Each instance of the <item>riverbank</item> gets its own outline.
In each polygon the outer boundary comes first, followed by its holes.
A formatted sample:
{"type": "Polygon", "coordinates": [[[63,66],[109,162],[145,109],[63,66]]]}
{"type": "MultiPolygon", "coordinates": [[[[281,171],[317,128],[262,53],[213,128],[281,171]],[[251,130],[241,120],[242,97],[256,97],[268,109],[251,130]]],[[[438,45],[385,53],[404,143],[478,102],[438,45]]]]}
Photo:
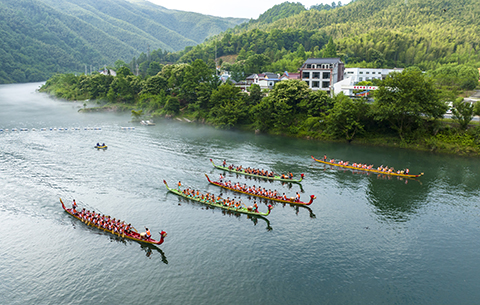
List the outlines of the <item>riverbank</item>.
{"type": "MultiPolygon", "coordinates": [[[[445,126],[440,132],[435,135],[431,135],[403,140],[395,135],[387,135],[370,133],[357,136],[350,143],[357,145],[390,147],[422,151],[427,151],[440,154],[446,154],[475,157],[480,157],[480,127],[478,122],[472,121],[467,131],[463,132],[454,127],[456,123],[451,119],[445,119],[440,122],[445,126]]],[[[311,131],[301,131],[297,134],[282,132],[273,132],[271,131],[264,134],[279,135],[294,138],[298,138],[310,140],[337,143],[348,143],[345,139],[336,139],[329,135],[321,132],[311,131]]],[[[126,112],[135,109],[134,105],[118,104],[108,104],[98,107],[88,107],[79,109],[79,112],[126,112]]],[[[206,119],[197,119],[192,115],[182,113],[179,115],[153,115],[152,117],[158,119],[168,119],[175,120],[187,123],[197,123],[210,125],[215,127],[215,125],[207,123],[206,119]]],[[[232,129],[261,133],[251,125],[237,125],[232,129]]]]}

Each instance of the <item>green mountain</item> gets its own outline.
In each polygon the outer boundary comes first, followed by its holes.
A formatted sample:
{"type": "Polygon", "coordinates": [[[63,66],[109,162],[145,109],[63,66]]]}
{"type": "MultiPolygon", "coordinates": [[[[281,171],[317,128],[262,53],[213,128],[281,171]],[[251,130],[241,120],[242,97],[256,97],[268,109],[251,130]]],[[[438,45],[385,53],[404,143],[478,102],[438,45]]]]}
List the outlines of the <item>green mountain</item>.
{"type": "MultiPolygon", "coordinates": [[[[319,5],[308,9],[302,9],[298,4],[286,2],[273,8],[258,19],[238,26],[182,54],[181,61],[198,59],[211,60],[215,41],[218,56],[239,54],[237,61],[247,59],[254,54],[262,54],[268,57],[272,68],[274,63],[285,59],[287,54],[298,52],[297,59],[302,57],[303,51],[308,52],[307,56],[322,56],[327,41],[322,37],[332,37],[335,44],[336,55],[341,56],[348,65],[379,67],[398,67],[417,66],[423,70],[434,69],[444,64],[468,64],[474,66],[480,64],[480,7],[477,0],[359,0],[340,6],[319,9],[319,5]],[[274,16],[288,16],[278,19],[274,16]],[[300,44],[304,49],[299,48],[300,44]]],[[[289,65],[276,65],[281,69],[289,65]]]]}
{"type": "Polygon", "coordinates": [[[238,18],[224,18],[167,9],[142,0],[62,0],[0,0],[0,83],[35,81],[45,80],[55,72],[85,71],[85,66],[90,70],[90,66],[98,68],[106,64],[111,65],[117,60],[128,60],[150,49],[162,49],[168,51],[177,51],[202,42],[208,37],[216,34],[247,20],[238,18]]]}

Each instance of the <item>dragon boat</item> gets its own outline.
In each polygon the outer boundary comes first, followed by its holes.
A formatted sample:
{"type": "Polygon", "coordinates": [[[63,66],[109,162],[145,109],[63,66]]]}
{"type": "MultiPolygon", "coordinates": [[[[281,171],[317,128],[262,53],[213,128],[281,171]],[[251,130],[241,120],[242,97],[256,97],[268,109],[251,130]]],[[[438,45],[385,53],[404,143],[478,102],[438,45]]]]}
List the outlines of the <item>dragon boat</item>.
{"type": "Polygon", "coordinates": [[[292,197],[286,200],[280,198],[276,198],[265,196],[259,194],[251,193],[247,191],[240,190],[235,188],[226,186],[219,182],[213,181],[212,182],[206,173],[205,175],[208,181],[212,184],[232,191],[241,193],[269,200],[280,202],[306,206],[311,205],[313,201],[313,200],[317,198],[313,195],[310,196],[310,201],[308,202],[297,201],[292,197]]]}
{"type": "Polygon", "coordinates": [[[151,238],[142,238],[142,235],[140,233],[132,231],[132,232],[123,234],[115,233],[111,231],[99,226],[92,223],[84,220],[73,212],[72,209],[70,209],[66,208],[61,198],[60,197],[60,201],[65,212],[69,214],[73,217],[83,222],[87,225],[92,226],[99,229],[110,233],[116,236],[120,236],[121,237],[126,238],[137,241],[138,242],[149,244],[160,245],[164,242],[164,240],[167,235],[166,231],[161,231],[160,234],[160,240],[156,240],[151,238]]]}
{"type": "Polygon", "coordinates": [[[218,201],[212,202],[213,201],[208,201],[199,197],[186,195],[178,189],[170,188],[165,180],[163,180],[166,187],[169,191],[175,194],[191,200],[195,201],[211,206],[216,207],[234,212],[236,212],[250,215],[261,216],[268,216],[273,208],[272,205],[268,205],[268,212],[266,213],[256,211],[250,208],[242,207],[237,208],[235,207],[225,206],[222,202],[218,201]]]}
{"type": "Polygon", "coordinates": [[[300,183],[303,179],[305,174],[301,174],[301,178],[299,179],[282,178],[281,176],[276,176],[278,175],[272,176],[266,176],[249,173],[245,172],[245,170],[243,170],[239,171],[234,169],[230,169],[227,167],[222,166],[218,165],[215,164],[211,158],[210,160],[215,168],[231,172],[238,174],[260,178],[271,180],[286,182],[296,183],[300,183]]]}
{"type": "Polygon", "coordinates": [[[343,168],[347,168],[352,170],[365,171],[383,175],[388,175],[406,178],[417,178],[424,175],[424,173],[416,174],[409,174],[393,172],[386,172],[372,168],[370,168],[372,169],[355,167],[350,165],[340,164],[332,162],[316,159],[315,157],[311,156],[313,160],[317,161],[317,162],[333,166],[335,166],[343,168]]]}

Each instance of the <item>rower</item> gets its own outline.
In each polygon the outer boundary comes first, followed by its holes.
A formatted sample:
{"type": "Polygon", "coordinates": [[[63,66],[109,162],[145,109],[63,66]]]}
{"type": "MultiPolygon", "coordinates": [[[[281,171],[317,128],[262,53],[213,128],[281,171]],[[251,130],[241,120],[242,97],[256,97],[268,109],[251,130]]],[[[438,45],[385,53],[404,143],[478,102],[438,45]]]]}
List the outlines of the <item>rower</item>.
{"type": "Polygon", "coordinates": [[[297,191],[296,193],[296,201],[299,202],[300,202],[300,195],[297,191]]]}
{"type": "Polygon", "coordinates": [[[73,199],[72,206],[73,213],[74,212],[76,212],[77,205],[75,199],[73,199]]]}
{"type": "Polygon", "coordinates": [[[148,238],[152,237],[152,233],[149,232],[151,231],[147,228],[145,228],[145,236],[146,238],[144,239],[150,239],[148,238]]]}
{"type": "Polygon", "coordinates": [[[97,141],[97,146],[101,146],[100,145],[97,141]]]}

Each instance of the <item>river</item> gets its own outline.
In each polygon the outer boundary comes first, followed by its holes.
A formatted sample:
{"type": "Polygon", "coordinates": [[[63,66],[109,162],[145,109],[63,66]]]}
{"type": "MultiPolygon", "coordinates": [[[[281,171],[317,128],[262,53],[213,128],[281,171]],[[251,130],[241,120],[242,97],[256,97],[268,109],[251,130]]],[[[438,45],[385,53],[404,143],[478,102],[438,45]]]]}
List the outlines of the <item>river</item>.
{"type": "MultiPolygon", "coordinates": [[[[129,114],[105,113],[78,113],[82,103],[59,101],[36,91],[40,83],[0,85],[0,224],[0,304],[475,304],[480,298],[480,221],[480,163],[478,159],[389,148],[327,143],[222,130],[198,124],[159,119],[154,127],[131,123],[129,114]],[[276,204],[267,220],[231,214],[182,199],[167,191],[163,183],[164,178],[171,186],[181,180],[182,184],[202,191],[234,197],[239,196],[209,184],[204,173],[217,180],[221,171],[213,168],[209,158],[220,164],[225,158],[228,163],[306,176],[301,186],[252,180],[227,174],[227,179],[250,185],[260,185],[292,196],[298,191],[304,201],[312,194],[318,197],[309,208],[276,204]],[[157,247],[121,239],[83,224],[62,210],[59,197],[69,204],[75,198],[78,204],[129,222],[140,230],[147,225],[157,240],[162,229],[168,233],[164,243],[157,247]],[[424,176],[416,180],[389,178],[326,167],[312,160],[311,155],[320,158],[324,155],[338,159],[407,168],[413,173],[425,172],[424,176]],[[97,150],[92,147],[98,142],[108,144],[108,150],[97,150]]],[[[266,203],[261,202],[258,210],[267,211],[266,203]]],[[[253,204],[252,200],[242,195],[244,203],[253,204]]]]}

